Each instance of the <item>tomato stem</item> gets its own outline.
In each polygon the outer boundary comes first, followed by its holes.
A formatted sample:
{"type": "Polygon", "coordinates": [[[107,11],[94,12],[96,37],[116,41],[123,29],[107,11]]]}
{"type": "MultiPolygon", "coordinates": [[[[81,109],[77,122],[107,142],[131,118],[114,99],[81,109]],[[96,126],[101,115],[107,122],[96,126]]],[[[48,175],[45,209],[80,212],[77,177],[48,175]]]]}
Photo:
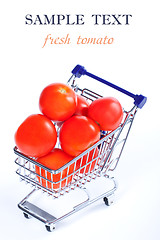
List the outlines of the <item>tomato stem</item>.
{"type": "Polygon", "coordinates": [[[60,88],[59,91],[59,92],[64,93],[66,93],[66,90],[64,88],[60,88]]]}

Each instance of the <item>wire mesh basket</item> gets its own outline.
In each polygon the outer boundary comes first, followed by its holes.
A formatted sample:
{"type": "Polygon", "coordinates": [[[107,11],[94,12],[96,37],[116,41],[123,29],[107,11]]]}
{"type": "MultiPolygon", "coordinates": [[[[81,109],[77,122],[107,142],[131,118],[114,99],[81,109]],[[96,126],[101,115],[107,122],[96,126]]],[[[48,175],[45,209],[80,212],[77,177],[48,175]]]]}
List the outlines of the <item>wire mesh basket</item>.
{"type": "MultiPolygon", "coordinates": [[[[72,87],[77,94],[81,95],[91,102],[98,98],[101,98],[102,96],[86,88],[82,89],[79,88],[76,83],[76,78],[80,78],[82,75],[86,75],[99,81],[125,94],[134,99],[134,104],[129,112],[124,110],[123,119],[120,125],[113,131],[101,131],[101,136],[100,140],[62,167],[56,170],[49,169],[36,161],[36,158],[29,157],[20,152],[16,146],[13,150],[17,156],[15,162],[18,166],[16,173],[20,176],[20,178],[34,187],[33,191],[26,196],[18,205],[23,212],[26,218],[34,217],[41,221],[45,224],[47,230],[51,231],[55,228],[55,224],[67,217],[101,198],[103,198],[106,205],[110,205],[113,201],[113,196],[117,186],[116,181],[114,177],[110,177],[110,173],[116,169],[133,122],[136,113],[138,109],[143,107],[146,101],[146,97],[139,95],[135,95],[115,85],[88,72],[82,66],[78,65],[73,69],[71,78],[68,80],[68,84],[72,87]],[[73,190],[79,188],[86,192],[87,196],[86,200],[75,206],[74,206],[72,210],[63,215],[58,218],[45,211],[28,201],[30,197],[35,191],[39,190],[56,199],[73,190]],[[112,188],[93,198],[91,198],[87,192],[86,185],[95,179],[101,177],[103,177],[113,182],[112,188]]],[[[59,131],[59,127],[55,124],[57,131],[59,131]]]]}

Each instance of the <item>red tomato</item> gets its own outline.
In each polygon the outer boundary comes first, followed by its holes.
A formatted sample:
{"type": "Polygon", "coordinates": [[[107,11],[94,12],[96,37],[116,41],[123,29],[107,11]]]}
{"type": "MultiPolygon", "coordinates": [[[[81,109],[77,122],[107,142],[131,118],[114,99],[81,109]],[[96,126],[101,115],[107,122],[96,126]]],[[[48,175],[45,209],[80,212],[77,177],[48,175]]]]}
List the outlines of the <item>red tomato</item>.
{"type": "Polygon", "coordinates": [[[75,115],[82,115],[87,116],[87,112],[88,110],[89,104],[85,98],[83,96],[77,95],[77,105],[75,113],[75,115]]]}
{"type": "Polygon", "coordinates": [[[100,136],[100,129],[98,125],[91,119],[85,116],[73,116],[64,122],[60,130],[59,134],[59,138],[61,146],[62,149],[67,153],[72,156],[76,156],[80,154],[81,152],[85,150],[99,140],[100,136]]]}
{"type": "Polygon", "coordinates": [[[88,117],[89,117],[95,121],[100,127],[101,130],[108,131],[113,130],[117,128],[121,122],[123,117],[123,110],[121,105],[118,100],[112,97],[107,97],[103,98],[97,99],[91,103],[88,109],[88,117]]]}
{"type": "Polygon", "coordinates": [[[67,119],[73,115],[76,109],[76,95],[74,91],[68,85],[61,83],[55,83],[51,84],[45,88],[43,90],[40,96],[39,102],[39,106],[42,113],[52,120],[55,121],[63,121],[67,119]]]}
{"type": "Polygon", "coordinates": [[[57,139],[57,133],[54,124],[46,117],[40,114],[35,114],[30,116],[20,125],[15,134],[15,139],[16,145],[21,152],[29,156],[34,157],[38,157],[43,156],[50,152],[54,147],[56,143],[57,139]]]}
{"type": "MultiPolygon", "coordinates": [[[[73,173],[74,169],[74,163],[69,166],[69,170],[68,168],[66,168],[59,173],[55,174],[51,173],[48,171],[43,169],[36,165],[36,173],[41,176],[45,178],[45,179],[42,178],[38,176],[37,177],[41,185],[46,188],[52,189],[56,189],[64,187],[71,182],[72,178],[72,175],[68,177],[67,176],[73,173]],[[62,180],[61,181],[61,182],[58,181],[62,180]],[[55,183],[50,183],[53,182],[55,183]]],[[[66,164],[70,162],[73,158],[74,157],[70,156],[63,151],[63,150],[56,148],[53,151],[45,156],[38,159],[37,162],[48,168],[52,170],[57,170],[66,164]]]]}
{"type": "Polygon", "coordinates": [[[98,162],[97,158],[98,156],[98,148],[96,148],[90,151],[90,152],[86,154],[81,158],[77,160],[76,166],[76,170],[77,170],[82,167],[84,166],[85,167],[81,169],[80,172],[80,173],[84,174],[82,173],[87,173],[93,171],[93,170],[95,166],[96,162],[98,162]],[[92,163],[88,164],[88,163],[92,161],[92,163]],[[96,159],[93,161],[91,160],[96,159]]]}

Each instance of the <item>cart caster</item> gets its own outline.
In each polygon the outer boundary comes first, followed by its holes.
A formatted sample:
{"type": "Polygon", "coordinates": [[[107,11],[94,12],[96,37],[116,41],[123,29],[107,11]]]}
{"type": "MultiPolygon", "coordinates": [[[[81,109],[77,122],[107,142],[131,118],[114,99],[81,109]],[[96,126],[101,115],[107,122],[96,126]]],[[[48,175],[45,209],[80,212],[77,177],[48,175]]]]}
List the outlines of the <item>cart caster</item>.
{"type": "Polygon", "coordinates": [[[24,217],[28,219],[31,219],[31,216],[28,214],[24,212],[23,213],[24,217]]]}
{"type": "Polygon", "coordinates": [[[113,204],[114,200],[114,195],[113,194],[107,197],[104,197],[103,199],[106,205],[109,206],[112,204],[113,204]]]}
{"type": "Polygon", "coordinates": [[[48,232],[52,232],[55,228],[55,225],[51,224],[52,225],[45,225],[46,229],[48,232]]]}

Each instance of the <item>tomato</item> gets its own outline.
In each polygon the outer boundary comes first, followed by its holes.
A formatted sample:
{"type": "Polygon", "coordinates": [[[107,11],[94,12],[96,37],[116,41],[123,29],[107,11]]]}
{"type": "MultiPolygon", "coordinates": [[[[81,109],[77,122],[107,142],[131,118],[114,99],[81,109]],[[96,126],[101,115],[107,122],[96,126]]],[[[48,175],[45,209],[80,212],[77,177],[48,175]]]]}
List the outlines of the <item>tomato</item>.
{"type": "Polygon", "coordinates": [[[97,162],[99,161],[97,159],[98,155],[99,152],[97,147],[93,149],[88,153],[86,154],[81,158],[77,160],[76,169],[77,171],[79,168],[83,168],[80,171],[80,173],[87,173],[93,171],[96,163],[97,162]],[[90,162],[92,161],[92,163],[88,163],[90,162]],[[91,160],[96,159],[93,161],[91,160]]]}
{"type": "Polygon", "coordinates": [[[87,116],[87,113],[89,104],[85,98],[83,96],[77,95],[77,105],[75,113],[75,115],[82,115],[87,116]]]}
{"type": "Polygon", "coordinates": [[[39,107],[41,112],[49,118],[54,121],[63,121],[67,119],[73,115],[76,109],[76,95],[74,91],[68,85],[61,83],[54,83],[44,88],[40,95],[39,102],[39,107]]]}
{"type": "Polygon", "coordinates": [[[91,103],[88,109],[88,117],[89,117],[95,121],[100,127],[100,129],[105,131],[109,131],[113,130],[117,128],[121,122],[123,117],[123,110],[121,105],[117,99],[112,97],[107,97],[103,98],[97,99],[91,103]]]}
{"type": "Polygon", "coordinates": [[[59,137],[61,148],[67,153],[72,156],[76,156],[86,149],[91,146],[100,139],[100,129],[98,125],[91,119],[85,116],[72,116],[72,117],[65,121],[62,126],[59,133],[59,137]]]}
{"type": "MultiPolygon", "coordinates": [[[[48,171],[36,165],[35,169],[37,174],[45,178],[45,179],[42,178],[38,176],[37,177],[41,185],[46,188],[52,189],[56,189],[64,187],[71,182],[72,178],[72,175],[68,177],[67,176],[73,173],[74,169],[74,164],[76,163],[74,163],[69,166],[69,168],[70,169],[66,168],[59,173],[55,174],[48,171]],[[61,181],[61,182],[58,181],[62,180],[61,181]]],[[[73,158],[74,157],[70,156],[63,151],[63,150],[56,148],[54,148],[52,152],[51,152],[45,156],[37,159],[37,162],[48,168],[52,170],[57,170],[62,167],[66,164],[70,162],[73,158]]]]}
{"type": "Polygon", "coordinates": [[[50,152],[54,147],[56,143],[57,139],[57,133],[54,124],[46,117],[40,114],[33,114],[26,118],[24,122],[20,125],[15,134],[15,141],[16,145],[20,151],[28,156],[33,157],[38,157],[43,156],[50,152]]]}

